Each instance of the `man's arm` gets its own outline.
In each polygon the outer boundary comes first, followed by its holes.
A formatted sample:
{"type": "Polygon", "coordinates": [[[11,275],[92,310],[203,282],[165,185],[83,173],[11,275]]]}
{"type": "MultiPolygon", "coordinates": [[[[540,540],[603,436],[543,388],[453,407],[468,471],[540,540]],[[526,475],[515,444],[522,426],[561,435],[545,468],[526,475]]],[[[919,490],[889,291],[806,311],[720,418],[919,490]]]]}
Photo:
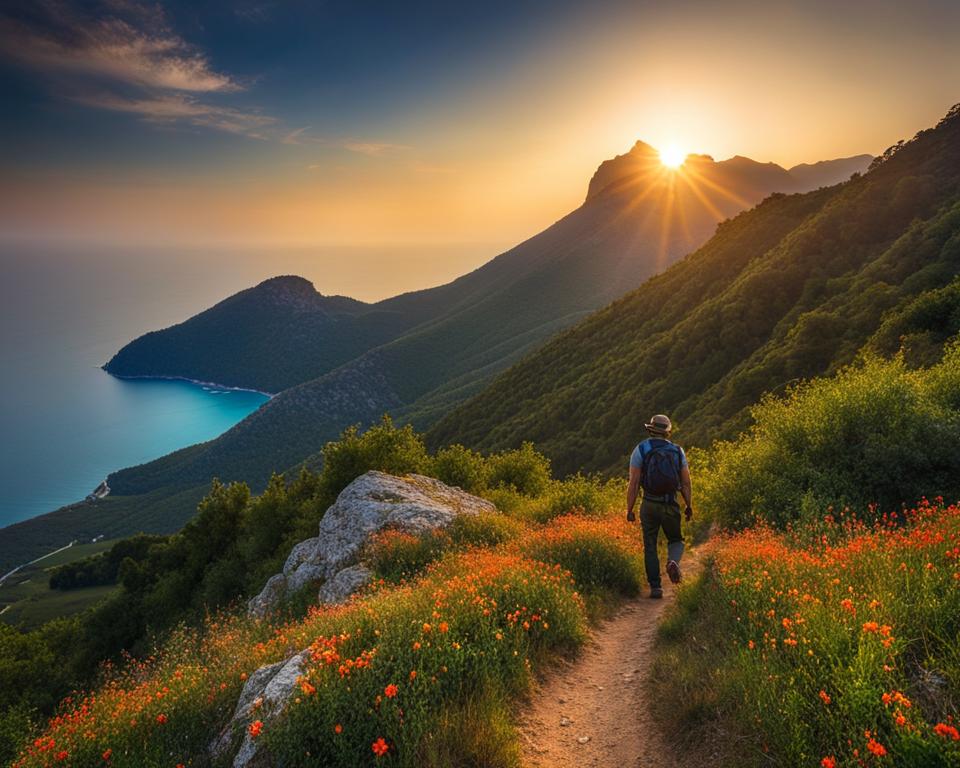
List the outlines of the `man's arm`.
{"type": "Polygon", "coordinates": [[[639,487],[642,473],[640,468],[632,466],[630,468],[627,493],[627,520],[631,522],[635,520],[634,508],[638,495],[639,487]]]}
{"type": "Polygon", "coordinates": [[[685,516],[688,521],[693,516],[692,503],[692,486],[690,474],[688,466],[682,466],[680,476],[681,485],[680,490],[686,504],[685,516]]]}

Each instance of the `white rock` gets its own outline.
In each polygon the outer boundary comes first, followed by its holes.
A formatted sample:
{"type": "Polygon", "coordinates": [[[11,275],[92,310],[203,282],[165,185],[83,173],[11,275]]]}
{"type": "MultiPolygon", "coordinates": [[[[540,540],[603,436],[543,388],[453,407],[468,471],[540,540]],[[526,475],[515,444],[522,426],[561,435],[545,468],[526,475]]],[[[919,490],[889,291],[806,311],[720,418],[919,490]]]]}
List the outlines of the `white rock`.
{"type": "Polygon", "coordinates": [[[300,542],[293,547],[285,562],[283,569],[284,575],[288,575],[294,571],[304,563],[318,563],[319,537],[314,537],[300,542]]]}
{"type": "Polygon", "coordinates": [[[369,582],[373,575],[369,569],[361,565],[354,565],[340,571],[322,585],[319,591],[318,600],[322,603],[335,604],[345,602],[347,598],[369,582]]]}
{"type": "Polygon", "coordinates": [[[318,556],[331,576],[356,559],[363,545],[371,534],[388,527],[416,534],[448,525],[460,514],[494,513],[496,509],[492,503],[428,477],[412,474],[402,478],[372,470],[357,478],[341,492],[336,501],[327,511],[320,522],[318,556]]]}
{"type": "MultiPolygon", "coordinates": [[[[268,680],[259,694],[245,686],[244,692],[253,695],[246,709],[242,711],[238,705],[232,721],[244,726],[252,719],[260,719],[266,727],[275,720],[296,690],[298,680],[303,673],[305,661],[309,658],[309,650],[305,650],[280,663],[280,668],[265,676],[268,680]],[[261,702],[254,712],[253,702],[261,702]]],[[[261,759],[263,741],[252,739],[244,727],[242,743],[233,760],[233,768],[244,768],[261,759]]],[[[254,673],[248,681],[249,684],[258,673],[254,673]]],[[[242,703],[245,696],[241,696],[242,703]]]]}
{"type": "Polygon", "coordinates": [[[582,744],[586,744],[587,743],[591,740],[591,736],[582,736],[577,738],[578,743],[582,744]]]}
{"type": "Polygon", "coordinates": [[[216,761],[228,752],[241,728],[247,725],[251,719],[252,705],[261,694],[266,686],[287,662],[286,659],[273,664],[262,667],[249,676],[244,686],[230,722],[210,745],[209,750],[211,757],[216,761]]]}
{"type": "Polygon", "coordinates": [[[248,614],[262,618],[274,611],[286,593],[286,577],[281,573],[277,573],[269,579],[260,593],[248,602],[248,614]]]}
{"type": "Polygon", "coordinates": [[[325,570],[322,565],[317,564],[310,562],[304,562],[286,577],[286,596],[298,591],[313,582],[318,582],[324,579],[325,574],[325,570]]]}

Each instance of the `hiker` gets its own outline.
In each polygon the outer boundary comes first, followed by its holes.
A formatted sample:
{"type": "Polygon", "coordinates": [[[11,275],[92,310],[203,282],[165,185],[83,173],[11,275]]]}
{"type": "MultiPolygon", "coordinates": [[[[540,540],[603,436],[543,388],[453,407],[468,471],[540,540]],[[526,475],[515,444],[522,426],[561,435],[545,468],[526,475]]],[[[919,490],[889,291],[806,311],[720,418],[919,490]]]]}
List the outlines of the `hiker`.
{"type": "Polygon", "coordinates": [[[685,501],[684,516],[688,522],[693,516],[691,497],[691,482],[687,460],[682,448],[669,440],[673,425],[667,416],[658,413],[645,426],[650,436],[637,445],[630,458],[627,498],[627,522],[635,521],[634,507],[640,488],[643,492],[640,510],[640,522],[643,534],[645,567],[651,598],[662,598],[658,537],[661,527],[666,535],[668,559],[665,570],[673,584],[681,582],[680,560],[684,550],[684,542],[681,530],[680,508],[676,498],[678,490],[685,501]]]}

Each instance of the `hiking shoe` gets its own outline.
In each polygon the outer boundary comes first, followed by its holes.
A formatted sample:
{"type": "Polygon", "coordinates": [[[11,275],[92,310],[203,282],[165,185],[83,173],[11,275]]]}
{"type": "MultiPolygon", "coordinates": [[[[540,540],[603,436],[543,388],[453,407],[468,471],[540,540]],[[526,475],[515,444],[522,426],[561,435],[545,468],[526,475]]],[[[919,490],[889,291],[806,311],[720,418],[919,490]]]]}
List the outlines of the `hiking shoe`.
{"type": "Polygon", "coordinates": [[[659,587],[651,587],[649,597],[653,599],[662,599],[663,595],[663,590],[659,587]]]}
{"type": "Polygon", "coordinates": [[[668,576],[673,584],[677,584],[681,582],[682,576],[679,564],[673,560],[669,560],[666,565],[666,571],[668,576]]]}

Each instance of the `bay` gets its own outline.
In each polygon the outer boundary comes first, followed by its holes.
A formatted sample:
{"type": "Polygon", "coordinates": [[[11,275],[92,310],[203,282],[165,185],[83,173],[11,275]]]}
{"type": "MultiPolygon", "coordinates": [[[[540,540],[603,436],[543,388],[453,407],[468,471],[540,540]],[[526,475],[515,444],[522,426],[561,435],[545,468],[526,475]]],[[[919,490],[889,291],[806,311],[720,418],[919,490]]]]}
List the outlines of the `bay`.
{"type": "Polygon", "coordinates": [[[157,458],[173,450],[217,436],[260,406],[268,397],[259,393],[206,387],[182,381],[119,380],[99,369],[121,345],[146,331],[170,325],[249,285],[250,274],[230,275],[219,262],[214,269],[180,259],[152,260],[148,265],[112,251],[108,258],[96,252],[4,245],[0,259],[0,527],[50,511],[86,497],[111,471],[157,458]]]}

